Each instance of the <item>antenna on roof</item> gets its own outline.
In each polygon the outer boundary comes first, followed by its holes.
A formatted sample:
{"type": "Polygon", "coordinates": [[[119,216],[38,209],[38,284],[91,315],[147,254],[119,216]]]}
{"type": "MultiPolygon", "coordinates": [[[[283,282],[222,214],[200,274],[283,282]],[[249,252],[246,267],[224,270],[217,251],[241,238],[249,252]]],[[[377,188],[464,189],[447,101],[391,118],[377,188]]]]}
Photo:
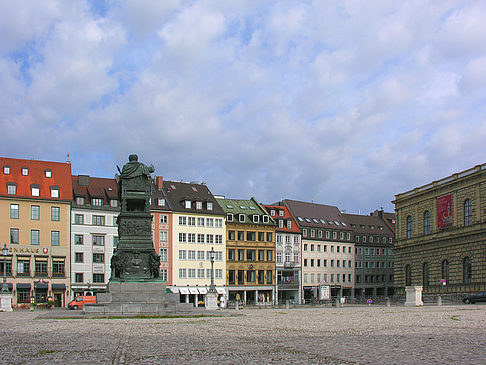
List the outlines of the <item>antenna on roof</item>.
{"type": "Polygon", "coordinates": [[[68,151],[67,155],[67,159],[66,163],[70,163],[70,155],[68,151]]]}

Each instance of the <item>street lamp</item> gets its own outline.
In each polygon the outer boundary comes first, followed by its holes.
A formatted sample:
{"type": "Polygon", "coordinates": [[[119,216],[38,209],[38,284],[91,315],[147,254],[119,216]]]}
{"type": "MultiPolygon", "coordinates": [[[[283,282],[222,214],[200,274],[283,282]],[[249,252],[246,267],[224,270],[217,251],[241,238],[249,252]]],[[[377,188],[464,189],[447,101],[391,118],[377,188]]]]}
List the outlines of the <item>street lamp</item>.
{"type": "Polygon", "coordinates": [[[4,244],[4,246],[2,249],[2,254],[4,259],[3,262],[3,282],[1,292],[3,294],[9,294],[9,292],[6,280],[6,257],[8,253],[8,250],[6,244],[4,244]]]}
{"type": "Polygon", "coordinates": [[[216,293],[216,291],[214,281],[214,264],[215,254],[214,247],[212,247],[210,253],[209,251],[211,266],[211,281],[209,291],[211,293],[216,293]]]}

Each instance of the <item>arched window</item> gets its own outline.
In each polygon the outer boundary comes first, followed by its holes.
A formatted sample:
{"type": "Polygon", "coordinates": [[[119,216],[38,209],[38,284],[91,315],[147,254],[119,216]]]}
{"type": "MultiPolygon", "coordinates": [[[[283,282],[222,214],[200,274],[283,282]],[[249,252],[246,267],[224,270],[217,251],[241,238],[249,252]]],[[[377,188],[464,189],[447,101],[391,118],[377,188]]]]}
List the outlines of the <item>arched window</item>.
{"type": "Polygon", "coordinates": [[[472,282],[472,263],[470,258],[469,257],[465,257],[463,261],[463,280],[464,284],[468,284],[472,282]]]}
{"type": "Polygon", "coordinates": [[[408,239],[412,238],[413,232],[413,223],[411,215],[406,218],[406,235],[407,239],[408,239]]]}
{"type": "Polygon", "coordinates": [[[411,267],[409,264],[405,266],[405,285],[407,286],[411,286],[412,280],[412,274],[411,267]]]}
{"type": "Polygon", "coordinates": [[[422,283],[424,287],[429,285],[429,266],[427,262],[424,262],[423,265],[423,278],[422,283]]]}
{"type": "Polygon", "coordinates": [[[426,235],[430,234],[431,230],[430,221],[430,213],[429,211],[425,211],[423,217],[424,231],[424,235],[426,235]]]}
{"type": "Polygon", "coordinates": [[[464,203],[464,226],[467,226],[472,225],[472,205],[471,200],[467,199],[464,203]]]}
{"type": "Polygon", "coordinates": [[[442,263],[441,278],[445,280],[446,280],[446,284],[450,283],[449,282],[449,264],[448,260],[443,260],[442,263]]]}

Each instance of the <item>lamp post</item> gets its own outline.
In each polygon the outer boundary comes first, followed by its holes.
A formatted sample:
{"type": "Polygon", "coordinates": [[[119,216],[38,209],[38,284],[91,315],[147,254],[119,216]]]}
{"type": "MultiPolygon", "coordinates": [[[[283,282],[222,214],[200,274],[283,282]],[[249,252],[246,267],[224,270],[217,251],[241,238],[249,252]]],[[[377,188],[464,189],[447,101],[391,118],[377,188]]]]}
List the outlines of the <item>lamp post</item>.
{"type": "Polygon", "coordinates": [[[210,253],[209,251],[210,256],[211,268],[211,279],[209,291],[211,293],[216,293],[216,290],[214,282],[214,264],[215,254],[214,247],[212,247],[210,253]]]}
{"type": "Polygon", "coordinates": [[[8,250],[6,245],[5,243],[3,249],[2,247],[3,263],[3,282],[1,292],[3,294],[9,294],[9,292],[6,280],[6,257],[8,253],[8,250]]]}

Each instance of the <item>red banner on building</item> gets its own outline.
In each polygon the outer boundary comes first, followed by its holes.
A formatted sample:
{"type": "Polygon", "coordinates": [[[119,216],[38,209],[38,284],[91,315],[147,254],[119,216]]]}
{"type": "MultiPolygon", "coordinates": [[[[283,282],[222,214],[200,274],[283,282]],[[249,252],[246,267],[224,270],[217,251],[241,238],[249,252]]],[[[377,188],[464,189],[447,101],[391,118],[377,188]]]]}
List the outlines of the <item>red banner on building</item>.
{"type": "Polygon", "coordinates": [[[437,198],[438,223],[438,228],[439,230],[444,228],[451,227],[453,223],[453,214],[452,199],[452,195],[450,194],[437,198]]]}

